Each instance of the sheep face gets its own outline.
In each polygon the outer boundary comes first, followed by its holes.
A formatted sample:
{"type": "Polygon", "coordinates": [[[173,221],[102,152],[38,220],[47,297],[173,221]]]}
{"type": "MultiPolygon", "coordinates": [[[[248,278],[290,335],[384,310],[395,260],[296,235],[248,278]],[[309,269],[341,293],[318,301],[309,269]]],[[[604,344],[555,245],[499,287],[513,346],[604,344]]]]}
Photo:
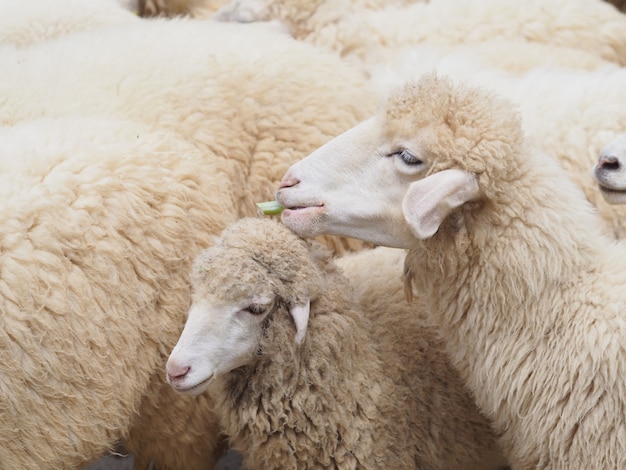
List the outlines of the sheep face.
{"type": "Polygon", "coordinates": [[[409,247],[414,237],[405,223],[401,210],[401,201],[411,182],[425,173],[427,168],[421,159],[421,148],[408,149],[406,144],[397,148],[380,133],[380,118],[375,117],[368,120],[332,140],[290,168],[280,184],[276,198],[286,208],[281,215],[282,222],[300,236],[311,237],[323,234],[350,236],[378,244],[403,248],[409,247]]]}
{"type": "Polygon", "coordinates": [[[281,182],[276,197],[285,208],[281,216],[284,223],[300,236],[330,234],[355,237],[377,244],[409,249],[417,238],[429,238],[449,213],[466,202],[507,190],[489,185],[510,180],[525,169],[518,160],[505,158],[518,150],[522,141],[522,131],[517,113],[511,111],[512,106],[485,93],[469,88],[453,88],[451,83],[434,75],[426,75],[418,82],[408,84],[389,99],[386,108],[375,117],[342,134],[290,168],[281,182]]]}
{"type": "MultiPolygon", "coordinates": [[[[316,297],[322,284],[314,255],[310,252],[308,243],[298,238],[284,226],[272,220],[243,219],[227,228],[214,246],[201,253],[194,262],[192,274],[192,303],[184,329],[167,362],[166,369],[168,382],[180,393],[194,394],[203,393],[214,379],[237,368],[253,364],[258,357],[259,349],[267,329],[273,323],[287,324],[296,345],[304,341],[309,318],[310,299],[316,297]],[[292,319],[288,322],[276,320],[279,315],[292,319]]],[[[320,256],[324,259],[330,254],[324,251],[320,256]]]]}
{"type": "Polygon", "coordinates": [[[179,392],[189,394],[197,394],[203,392],[210,384],[213,379],[238,367],[247,365],[252,361],[262,333],[264,321],[275,305],[272,295],[260,294],[242,299],[233,299],[229,302],[224,299],[208,298],[192,305],[183,331],[166,364],[168,382],[179,392]]]}
{"type": "Polygon", "coordinates": [[[607,145],[601,151],[598,160],[593,169],[593,174],[598,184],[604,199],[611,204],[626,204],[626,134],[622,134],[607,145]]]}

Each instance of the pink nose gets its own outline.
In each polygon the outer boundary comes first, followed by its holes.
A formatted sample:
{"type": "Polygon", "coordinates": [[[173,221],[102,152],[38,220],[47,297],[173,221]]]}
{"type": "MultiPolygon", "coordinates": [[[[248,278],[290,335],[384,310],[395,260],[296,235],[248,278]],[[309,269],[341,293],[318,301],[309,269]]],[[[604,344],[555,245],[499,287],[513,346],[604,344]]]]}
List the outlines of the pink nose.
{"type": "Polygon", "coordinates": [[[176,381],[180,381],[182,379],[188,374],[191,369],[191,366],[182,366],[175,363],[168,363],[166,367],[167,377],[169,382],[172,383],[176,381]]]}
{"type": "Polygon", "coordinates": [[[620,164],[618,158],[614,156],[601,156],[597,164],[598,168],[603,168],[609,170],[617,170],[620,168],[620,164]]]}
{"type": "Polygon", "coordinates": [[[281,181],[279,185],[279,189],[290,187],[297,185],[300,181],[299,179],[286,175],[281,181]]]}

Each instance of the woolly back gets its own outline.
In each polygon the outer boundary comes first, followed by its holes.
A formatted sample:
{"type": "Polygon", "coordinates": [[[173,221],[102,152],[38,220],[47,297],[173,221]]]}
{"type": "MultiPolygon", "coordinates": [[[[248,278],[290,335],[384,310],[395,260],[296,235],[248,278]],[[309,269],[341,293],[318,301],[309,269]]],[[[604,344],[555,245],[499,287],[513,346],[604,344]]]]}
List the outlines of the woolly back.
{"type": "MultiPolygon", "coordinates": [[[[45,468],[79,467],[130,434],[138,415],[149,414],[161,397],[155,384],[162,380],[166,356],[184,323],[189,294],[188,274],[194,253],[209,242],[209,234],[228,222],[229,197],[213,192],[215,165],[203,153],[173,134],[153,132],[132,122],[81,117],[27,122],[2,130],[3,147],[0,192],[5,203],[0,209],[2,255],[1,259],[0,308],[2,312],[0,378],[3,431],[0,435],[0,466],[8,468],[45,468]]],[[[186,422],[188,432],[202,434],[212,420],[211,407],[204,398],[185,401],[205,419],[203,424],[186,422]]],[[[164,450],[175,458],[189,458],[188,448],[181,444],[164,450]]],[[[168,435],[175,425],[165,419],[158,438],[168,435]]],[[[207,434],[205,446],[195,446],[198,453],[214,445],[207,434]]],[[[129,446],[138,461],[146,449],[129,446]]],[[[157,420],[150,422],[150,430],[158,426],[157,420]]],[[[161,463],[158,453],[149,456],[161,463]]]]}

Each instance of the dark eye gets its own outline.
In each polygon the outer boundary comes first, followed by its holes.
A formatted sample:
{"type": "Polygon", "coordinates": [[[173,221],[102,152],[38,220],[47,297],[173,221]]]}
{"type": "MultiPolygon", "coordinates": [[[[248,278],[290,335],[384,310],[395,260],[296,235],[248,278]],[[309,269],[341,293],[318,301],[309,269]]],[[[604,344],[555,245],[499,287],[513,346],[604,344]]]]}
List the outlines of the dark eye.
{"type": "Polygon", "coordinates": [[[393,153],[389,156],[397,156],[407,165],[411,166],[415,166],[423,164],[423,161],[418,158],[406,149],[404,149],[393,153]]]}
{"type": "Polygon", "coordinates": [[[267,310],[268,307],[266,305],[256,304],[252,304],[243,310],[253,315],[260,315],[264,314],[267,310]]]}

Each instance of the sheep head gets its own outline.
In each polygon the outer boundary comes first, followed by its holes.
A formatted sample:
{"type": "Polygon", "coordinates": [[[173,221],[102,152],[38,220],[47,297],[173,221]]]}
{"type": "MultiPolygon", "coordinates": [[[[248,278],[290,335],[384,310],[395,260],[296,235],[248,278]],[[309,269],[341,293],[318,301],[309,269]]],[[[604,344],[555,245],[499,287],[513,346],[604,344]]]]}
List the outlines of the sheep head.
{"type": "Polygon", "coordinates": [[[593,174],[604,198],[609,204],[626,204],[626,134],[622,134],[605,146],[601,151],[596,164],[593,169],[593,174]]]}
{"type": "Polygon", "coordinates": [[[410,248],[416,239],[431,237],[449,213],[466,202],[487,198],[496,198],[509,193],[506,182],[515,180],[526,168],[524,159],[512,157],[521,154],[523,135],[520,119],[513,105],[478,89],[454,85],[447,79],[431,73],[391,94],[386,104],[377,115],[332,140],[290,168],[281,182],[275,197],[286,208],[281,216],[284,223],[300,236],[308,237],[326,234],[354,237],[377,244],[401,248],[410,248]]]}
{"type": "Polygon", "coordinates": [[[280,323],[291,329],[292,341],[299,345],[305,340],[311,302],[318,297],[323,282],[318,263],[328,263],[330,254],[319,246],[312,250],[309,243],[299,238],[276,220],[246,218],[228,227],[214,245],[203,252],[195,259],[192,272],[192,302],[186,324],[176,345],[172,351],[166,366],[168,382],[179,392],[193,394],[203,392],[216,377],[240,367],[253,364],[258,355],[260,346],[269,326],[280,323]]]}

